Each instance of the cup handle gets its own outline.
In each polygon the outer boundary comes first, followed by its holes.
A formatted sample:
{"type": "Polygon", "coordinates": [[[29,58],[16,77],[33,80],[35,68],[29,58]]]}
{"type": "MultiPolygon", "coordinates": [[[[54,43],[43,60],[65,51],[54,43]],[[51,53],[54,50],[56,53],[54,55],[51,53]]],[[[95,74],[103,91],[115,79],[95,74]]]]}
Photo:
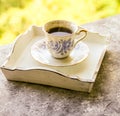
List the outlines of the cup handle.
{"type": "Polygon", "coordinates": [[[77,43],[82,40],[87,36],[87,31],[83,29],[81,30],[82,29],[78,30],[75,34],[80,38],[78,40],[77,38],[74,45],[75,47],[77,43]],[[84,35],[81,37],[78,36],[82,33],[80,32],[84,32],[84,35]]]}

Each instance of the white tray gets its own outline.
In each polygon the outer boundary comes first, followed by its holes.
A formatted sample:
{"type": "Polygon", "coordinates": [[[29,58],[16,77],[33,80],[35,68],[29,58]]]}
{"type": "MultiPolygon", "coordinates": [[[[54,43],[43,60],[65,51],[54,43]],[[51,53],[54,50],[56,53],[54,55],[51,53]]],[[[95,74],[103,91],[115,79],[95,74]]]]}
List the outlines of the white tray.
{"type": "Polygon", "coordinates": [[[80,91],[83,91],[90,92],[96,79],[97,74],[99,69],[106,50],[106,37],[102,36],[97,33],[88,32],[88,36],[87,37],[83,42],[88,45],[90,51],[88,57],[83,61],[75,65],[69,66],[65,66],[61,67],[57,66],[51,66],[40,63],[35,60],[34,59],[31,55],[31,47],[33,44],[41,39],[44,39],[44,34],[40,27],[35,26],[31,26],[26,32],[22,34],[18,37],[17,38],[14,44],[12,51],[9,56],[1,67],[2,71],[8,80],[12,80],[19,81],[34,83],[43,84],[64,88],[80,91]]]}

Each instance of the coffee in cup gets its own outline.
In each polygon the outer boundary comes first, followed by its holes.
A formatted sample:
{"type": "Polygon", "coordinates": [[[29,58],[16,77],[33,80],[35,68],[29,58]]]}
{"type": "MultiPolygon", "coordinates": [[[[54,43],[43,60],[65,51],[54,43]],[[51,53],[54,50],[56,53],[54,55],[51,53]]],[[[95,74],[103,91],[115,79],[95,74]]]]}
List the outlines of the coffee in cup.
{"type": "Polygon", "coordinates": [[[84,39],[87,35],[87,31],[83,29],[80,28],[80,27],[73,23],[65,20],[54,20],[52,21],[51,21],[47,23],[43,26],[43,30],[45,34],[46,38],[46,42],[48,49],[53,57],[58,58],[64,58],[70,55],[70,54],[72,50],[76,45],[79,42],[84,39]],[[81,37],[82,32],[83,34],[81,37]]]}

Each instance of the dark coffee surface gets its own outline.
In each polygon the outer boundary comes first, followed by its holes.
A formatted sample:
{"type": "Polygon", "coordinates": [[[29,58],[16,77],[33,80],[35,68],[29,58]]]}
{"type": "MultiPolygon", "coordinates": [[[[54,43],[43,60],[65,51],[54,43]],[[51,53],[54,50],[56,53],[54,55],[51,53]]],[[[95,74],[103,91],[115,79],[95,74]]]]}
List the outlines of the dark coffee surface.
{"type": "Polygon", "coordinates": [[[70,29],[62,27],[57,27],[50,29],[48,32],[48,33],[59,36],[63,36],[71,34],[72,32],[70,29]]]}

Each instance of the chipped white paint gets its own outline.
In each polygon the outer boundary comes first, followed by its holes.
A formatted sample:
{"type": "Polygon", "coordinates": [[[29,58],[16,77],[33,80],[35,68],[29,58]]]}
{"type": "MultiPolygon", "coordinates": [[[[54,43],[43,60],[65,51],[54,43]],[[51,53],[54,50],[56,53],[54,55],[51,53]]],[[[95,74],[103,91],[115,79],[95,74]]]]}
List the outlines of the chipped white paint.
{"type": "Polygon", "coordinates": [[[88,32],[87,38],[83,41],[88,47],[89,49],[89,53],[87,58],[83,61],[75,65],[69,66],[61,66],[63,67],[46,65],[36,61],[32,56],[31,53],[31,46],[38,41],[45,38],[44,34],[40,27],[35,26],[31,26],[29,30],[28,30],[23,34],[22,34],[16,39],[12,52],[9,57],[5,60],[8,61],[4,63],[1,68],[4,74],[8,80],[12,80],[28,82],[35,83],[44,84],[58,87],[70,89],[74,90],[90,92],[94,83],[99,69],[106,50],[106,37],[102,36],[97,33],[88,32]]]}

